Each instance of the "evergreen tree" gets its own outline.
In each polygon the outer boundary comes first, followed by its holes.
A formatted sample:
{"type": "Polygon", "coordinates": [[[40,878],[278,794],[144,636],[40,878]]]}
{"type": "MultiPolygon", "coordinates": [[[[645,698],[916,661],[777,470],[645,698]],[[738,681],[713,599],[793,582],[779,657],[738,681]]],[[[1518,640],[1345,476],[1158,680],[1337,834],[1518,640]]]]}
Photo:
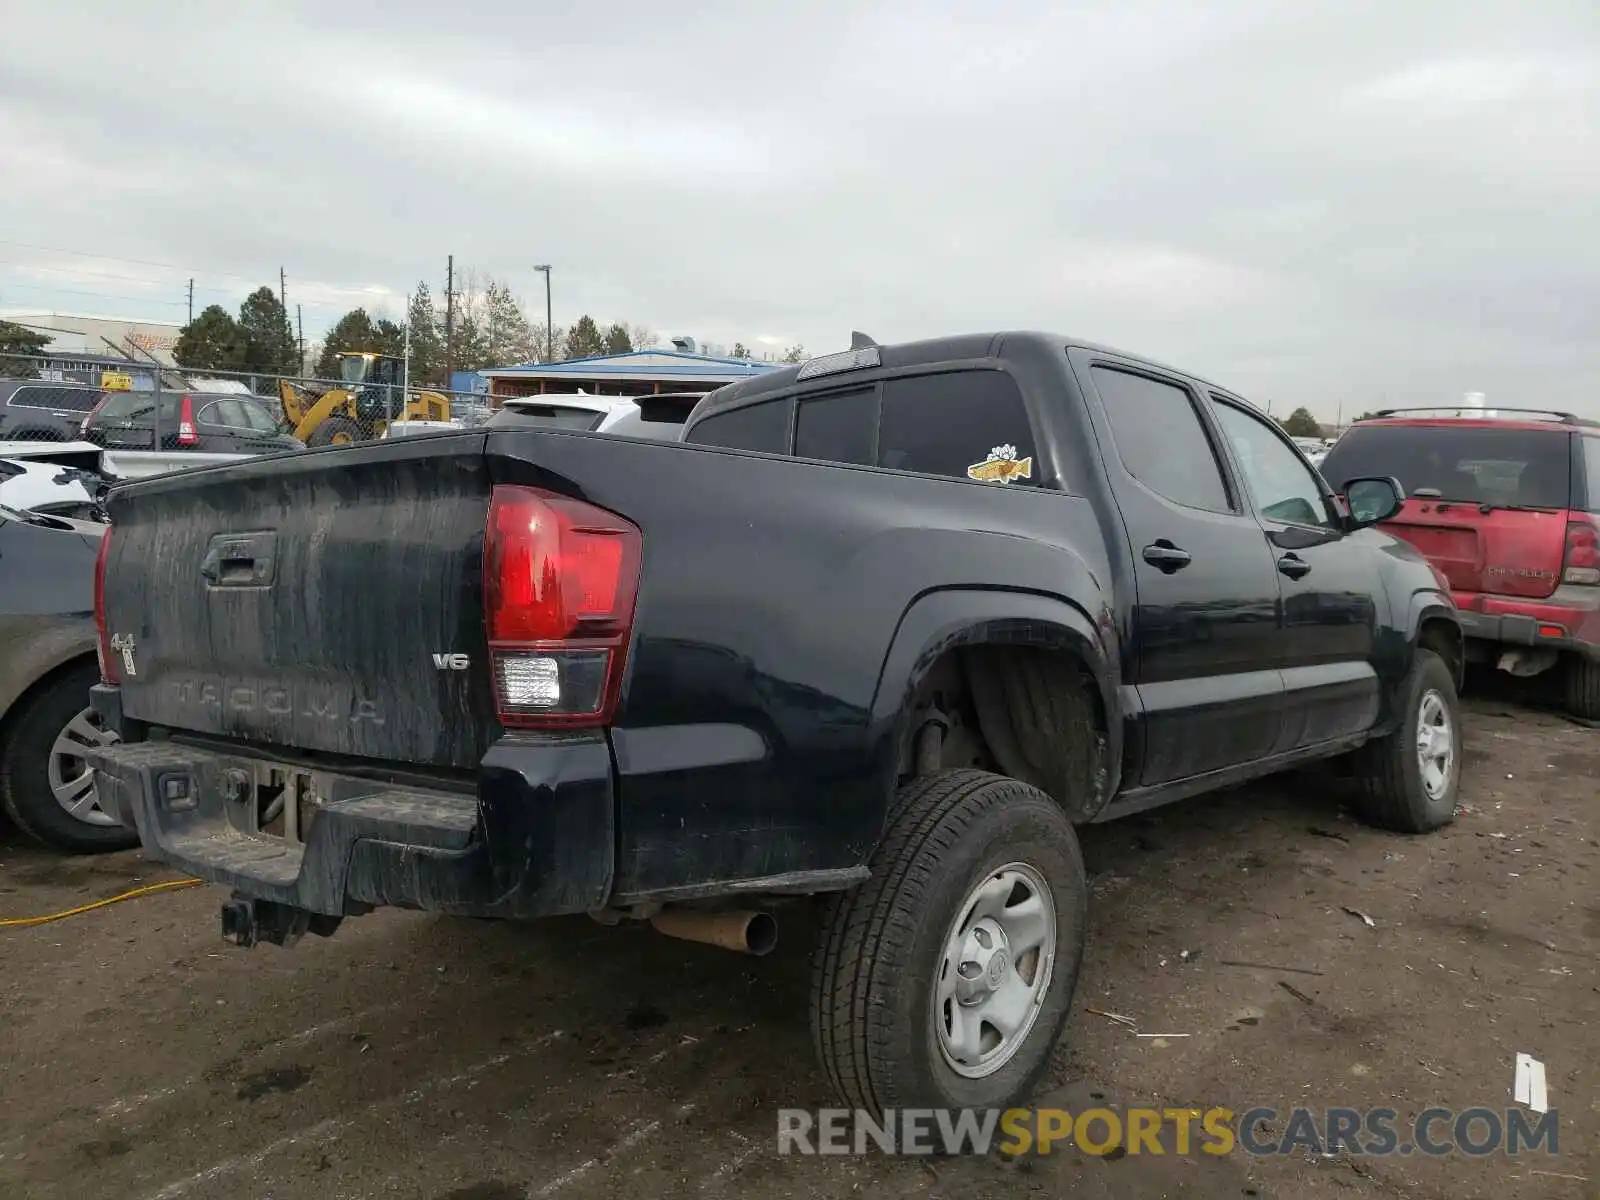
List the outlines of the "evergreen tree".
{"type": "Polygon", "coordinates": [[[506,283],[487,277],[482,298],[481,328],[483,332],[485,361],[477,366],[507,366],[526,361],[533,356],[532,330],[520,302],[506,283]]]}
{"type": "Polygon", "coordinates": [[[16,378],[33,378],[37,376],[37,365],[29,359],[42,356],[45,346],[54,339],[49,335],[33,331],[17,324],[0,319],[0,375],[6,375],[16,378]]]}
{"type": "Polygon", "coordinates": [[[605,343],[595,321],[587,314],[583,314],[566,334],[565,358],[574,359],[597,356],[605,352],[605,343]]]}
{"type": "Polygon", "coordinates": [[[238,324],[243,346],[243,370],[268,374],[293,374],[298,356],[297,343],[286,312],[276,292],[264,286],[249,295],[241,305],[238,324]]]}
{"type": "Polygon", "coordinates": [[[619,323],[613,323],[606,332],[604,339],[603,352],[607,354],[619,354],[631,352],[634,348],[627,325],[619,323]]]}
{"type": "Polygon", "coordinates": [[[326,334],[316,367],[316,373],[319,378],[337,380],[339,376],[338,356],[345,352],[367,352],[376,350],[377,335],[372,319],[364,308],[357,308],[343,315],[326,334]]]}
{"type": "Polygon", "coordinates": [[[237,321],[221,305],[210,305],[181,330],[174,349],[174,361],[182,367],[205,370],[240,371],[246,369],[246,346],[244,333],[237,321]]]}
{"type": "Polygon", "coordinates": [[[443,340],[437,313],[432,302],[430,291],[425,281],[419,281],[411,299],[407,317],[410,327],[411,380],[418,383],[443,384],[443,340]]]}

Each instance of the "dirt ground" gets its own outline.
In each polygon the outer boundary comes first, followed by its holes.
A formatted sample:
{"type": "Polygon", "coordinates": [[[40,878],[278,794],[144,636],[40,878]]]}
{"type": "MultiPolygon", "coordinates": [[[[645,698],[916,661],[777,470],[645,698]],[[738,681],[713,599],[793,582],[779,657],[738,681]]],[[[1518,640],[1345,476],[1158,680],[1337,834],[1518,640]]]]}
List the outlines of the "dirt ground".
{"type": "MultiPolygon", "coordinates": [[[[1517,1051],[1544,1061],[1560,1123],[1558,1155],[1423,1158],[1127,1156],[1112,1161],[1066,1152],[1020,1162],[778,1156],[776,1110],[833,1103],[812,1062],[804,1006],[806,919],[789,921],[778,953],[760,961],[581,919],[523,927],[388,912],[348,922],[333,939],[244,952],[221,944],[213,888],[154,895],[49,926],[0,933],[0,1196],[43,1200],[399,1197],[432,1200],[696,1196],[753,1198],[874,1196],[1303,1197],[1600,1197],[1600,903],[1594,886],[1600,858],[1600,734],[1490,692],[1470,698],[1463,816],[1441,835],[1406,839],[1365,830],[1340,811],[1337,788],[1300,776],[1204,799],[1085,833],[1095,904],[1088,962],[1044,1100],[1202,1107],[1391,1106],[1405,1119],[1428,1107],[1508,1106],[1517,1051]],[[1142,1029],[1188,1036],[1142,1039],[1088,1008],[1130,1015],[1142,1029]]],[[[0,917],[51,912],[172,875],[133,853],[92,860],[53,857],[0,833],[0,917]]]]}

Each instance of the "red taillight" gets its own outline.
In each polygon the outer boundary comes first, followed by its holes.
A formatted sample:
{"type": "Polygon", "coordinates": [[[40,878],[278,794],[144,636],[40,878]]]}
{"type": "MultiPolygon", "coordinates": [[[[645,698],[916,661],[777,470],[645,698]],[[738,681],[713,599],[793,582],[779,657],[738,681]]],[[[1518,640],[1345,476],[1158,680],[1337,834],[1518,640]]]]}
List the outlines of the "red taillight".
{"type": "Polygon", "coordinates": [[[102,536],[97,555],[94,578],[94,616],[97,633],[97,653],[102,681],[109,684],[120,683],[120,671],[111,649],[105,605],[105,576],[111,540],[111,529],[108,525],[102,536]]]}
{"type": "Polygon", "coordinates": [[[486,528],[484,568],[485,615],[497,709],[502,726],[525,728],[606,724],[619,697],[635,603],[642,548],[642,534],[630,521],[592,505],[532,487],[505,485],[494,487],[486,528]]]}
{"type": "Polygon", "coordinates": [[[198,439],[194,424],[192,400],[190,396],[185,395],[181,399],[181,407],[177,439],[177,445],[182,446],[192,446],[198,443],[198,439]]]}
{"type": "Polygon", "coordinates": [[[1600,585],[1600,531],[1589,521],[1569,518],[1566,530],[1563,573],[1562,578],[1564,583],[1582,585],[1600,585]]]}

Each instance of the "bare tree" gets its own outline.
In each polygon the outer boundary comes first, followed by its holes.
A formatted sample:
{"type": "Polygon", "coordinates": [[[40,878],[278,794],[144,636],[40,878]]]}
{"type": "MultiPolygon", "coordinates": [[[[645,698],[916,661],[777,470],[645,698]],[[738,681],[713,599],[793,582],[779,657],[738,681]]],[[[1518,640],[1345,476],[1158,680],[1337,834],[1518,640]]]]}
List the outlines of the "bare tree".
{"type": "Polygon", "coordinates": [[[558,361],[562,359],[567,333],[566,328],[556,324],[550,331],[542,322],[530,326],[530,352],[527,361],[539,362],[558,361]],[[551,351],[553,347],[553,358],[551,351]]]}

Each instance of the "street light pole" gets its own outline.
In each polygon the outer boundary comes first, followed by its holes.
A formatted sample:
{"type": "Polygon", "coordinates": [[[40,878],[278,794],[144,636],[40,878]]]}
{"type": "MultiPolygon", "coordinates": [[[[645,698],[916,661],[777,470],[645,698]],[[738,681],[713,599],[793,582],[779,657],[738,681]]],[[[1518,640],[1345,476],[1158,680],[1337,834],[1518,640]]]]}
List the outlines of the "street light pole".
{"type": "Polygon", "coordinates": [[[534,269],[544,275],[546,284],[547,314],[547,362],[554,362],[553,343],[553,325],[551,293],[551,264],[536,265],[534,269]]]}

